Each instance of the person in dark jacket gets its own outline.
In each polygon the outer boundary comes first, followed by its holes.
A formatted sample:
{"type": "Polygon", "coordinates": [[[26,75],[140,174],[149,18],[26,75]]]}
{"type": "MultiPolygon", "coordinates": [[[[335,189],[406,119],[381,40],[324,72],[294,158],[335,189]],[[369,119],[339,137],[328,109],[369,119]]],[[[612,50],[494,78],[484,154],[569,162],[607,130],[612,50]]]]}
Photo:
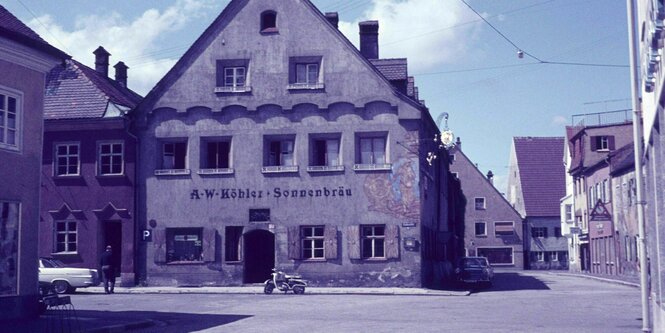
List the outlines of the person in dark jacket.
{"type": "Polygon", "coordinates": [[[104,289],[107,294],[111,294],[114,293],[115,277],[115,265],[113,261],[112,252],[112,247],[108,244],[104,253],[102,253],[100,260],[100,264],[103,277],[104,285],[104,289]]]}

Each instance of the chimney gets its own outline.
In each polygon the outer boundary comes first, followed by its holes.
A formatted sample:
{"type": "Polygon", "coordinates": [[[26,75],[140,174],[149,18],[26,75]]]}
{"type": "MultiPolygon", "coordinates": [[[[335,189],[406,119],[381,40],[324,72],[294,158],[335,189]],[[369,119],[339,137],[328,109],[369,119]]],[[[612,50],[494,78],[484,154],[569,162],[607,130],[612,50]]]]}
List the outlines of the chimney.
{"type": "Polygon", "coordinates": [[[487,178],[490,183],[493,184],[493,176],[494,176],[491,170],[489,170],[487,174],[487,178]]]}
{"type": "Polygon", "coordinates": [[[462,147],[461,138],[458,136],[456,140],[455,146],[460,152],[462,149],[462,147]]]}
{"type": "Polygon", "coordinates": [[[379,25],[378,21],[365,21],[359,23],[360,43],[360,51],[363,56],[368,59],[378,59],[379,57],[378,35],[379,25]]]}
{"type": "Polygon", "coordinates": [[[338,28],[339,18],[338,13],[336,12],[327,12],[326,11],[325,16],[329,23],[335,27],[336,28],[338,28]]]}
{"type": "Polygon", "coordinates": [[[125,65],[124,62],[121,61],[114,65],[115,71],[115,78],[116,82],[122,86],[122,87],[127,88],[127,72],[128,66],[125,65]]]}
{"type": "Polygon", "coordinates": [[[103,75],[108,77],[109,56],[112,55],[107,51],[101,46],[100,46],[93,52],[95,55],[95,70],[103,75]]]}

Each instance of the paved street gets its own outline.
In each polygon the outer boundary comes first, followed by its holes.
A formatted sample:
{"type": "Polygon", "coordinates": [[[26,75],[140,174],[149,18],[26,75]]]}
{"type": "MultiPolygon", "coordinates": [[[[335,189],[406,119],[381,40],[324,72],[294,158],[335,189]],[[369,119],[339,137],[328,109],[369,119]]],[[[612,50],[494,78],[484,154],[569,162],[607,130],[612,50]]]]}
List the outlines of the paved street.
{"type": "Polygon", "coordinates": [[[573,276],[528,272],[504,272],[497,274],[493,288],[473,292],[470,296],[391,296],[369,295],[311,295],[275,294],[271,295],[211,294],[121,294],[107,295],[81,292],[73,296],[72,300],[80,314],[97,314],[103,310],[107,316],[123,316],[135,319],[152,319],[156,325],[138,332],[304,332],[308,331],[329,332],[394,332],[398,331],[443,332],[639,332],[641,327],[639,293],[637,288],[602,282],[573,276]]]}

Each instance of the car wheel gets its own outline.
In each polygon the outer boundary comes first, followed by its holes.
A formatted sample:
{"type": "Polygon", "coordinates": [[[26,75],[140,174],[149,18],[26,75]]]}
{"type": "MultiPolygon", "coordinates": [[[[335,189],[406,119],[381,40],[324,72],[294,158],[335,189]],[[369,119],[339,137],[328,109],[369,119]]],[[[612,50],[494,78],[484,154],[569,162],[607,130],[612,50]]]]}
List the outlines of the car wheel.
{"type": "Polygon", "coordinates": [[[305,287],[303,286],[294,286],[293,288],[293,292],[296,294],[304,294],[305,290],[305,287]]]}
{"type": "Polygon", "coordinates": [[[58,294],[64,294],[68,292],[70,288],[70,287],[69,283],[67,281],[59,280],[53,282],[53,290],[58,294]]]}

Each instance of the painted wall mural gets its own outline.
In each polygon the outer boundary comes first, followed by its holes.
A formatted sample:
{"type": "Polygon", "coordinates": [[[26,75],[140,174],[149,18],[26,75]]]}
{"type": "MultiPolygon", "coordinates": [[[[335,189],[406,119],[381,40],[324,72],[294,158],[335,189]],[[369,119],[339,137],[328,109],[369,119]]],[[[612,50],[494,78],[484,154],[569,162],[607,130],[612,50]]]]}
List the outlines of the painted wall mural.
{"type": "Polygon", "coordinates": [[[405,137],[406,146],[403,147],[407,150],[405,157],[398,160],[392,165],[392,172],[388,174],[380,173],[368,175],[365,180],[364,185],[364,191],[368,199],[369,204],[368,209],[372,211],[380,212],[401,218],[414,219],[418,220],[420,217],[420,191],[418,179],[419,172],[418,155],[418,145],[417,132],[409,132],[405,137]]]}
{"type": "Polygon", "coordinates": [[[19,216],[19,203],[0,202],[0,295],[16,295],[18,286],[17,272],[18,254],[19,216]]]}

